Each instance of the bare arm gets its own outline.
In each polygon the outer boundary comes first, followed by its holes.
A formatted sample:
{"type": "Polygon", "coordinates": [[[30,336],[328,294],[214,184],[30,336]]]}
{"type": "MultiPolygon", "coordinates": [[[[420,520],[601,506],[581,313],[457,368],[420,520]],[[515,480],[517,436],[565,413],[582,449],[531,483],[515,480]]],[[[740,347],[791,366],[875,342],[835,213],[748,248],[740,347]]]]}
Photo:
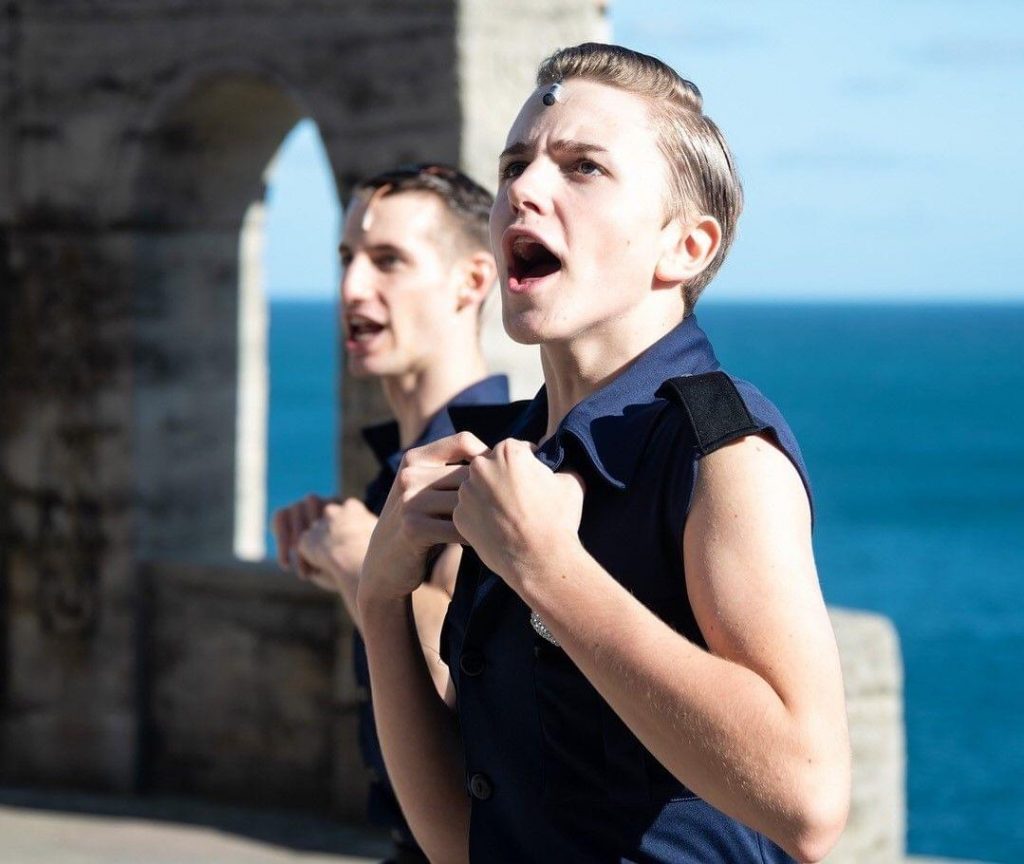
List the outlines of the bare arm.
{"type": "Polygon", "coordinates": [[[465,789],[465,769],[461,757],[462,750],[455,716],[438,694],[421,647],[413,618],[411,601],[408,597],[395,602],[361,601],[376,723],[389,778],[414,836],[432,861],[457,862],[468,861],[469,803],[465,789]]]}
{"type": "MultiPolygon", "coordinates": [[[[535,536],[482,540],[456,515],[456,523],[485,560],[536,610],[579,668],[649,750],[686,785],[714,806],[768,835],[799,860],[819,860],[837,840],[847,813],[850,769],[843,694],[836,645],[817,581],[810,544],[809,507],[799,477],[784,455],[765,440],[752,436],[716,452],[702,462],[694,503],[683,538],[687,591],[710,650],[704,650],[667,626],[604,571],[573,536],[559,529],[557,538],[536,500],[491,521],[499,526],[519,522],[535,536]]],[[[511,455],[512,468],[487,477],[486,460],[475,460],[469,487],[492,480],[502,499],[516,496],[515,472],[535,470],[511,455]]],[[[521,486],[525,491],[543,485],[539,475],[521,486]]],[[[491,512],[504,507],[491,501],[491,512]]],[[[554,495],[550,487],[536,494],[554,495]]]]}
{"type": "Polygon", "coordinates": [[[449,707],[454,707],[454,698],[448,666],[442,661],[440,653],[440,640],[442,627],[454,589],[454,583],[462,553],[461,546],[453,545],[447,547],[437,560],[432,570],[430,582],[423,584],[411,594],[416,628],[424,658],[438,694],[444,698],[449,707]]]}
{"type": "MultiPolygon", "coordinates": [[[[357,499],[349,499],[342,503],[327,503],[320,517],[301,534],[297,546],[300,560],[308,572],[308,578],[321,588],[339,594],[356,630],[362,634],[362,624],[357,602],[357,590],[368,546],[377,518],[357,499]]],[[[422,649],[439,694],[445,694],[448,689],[448,669],[439,656],[440,632],[450,599],[461,553],[461,546],[449,546],[439,557],[434,566],[430,582],[425,582],[415,589],[411,595],[415,623],[422,649]]]]}
{"type": "Polygon", "coordinates": [[[407,453],[369,545],[357,598],[366,643],[377,728],[389,776],[405,816],[419,844],[433,861],[468,862],[469,809],[461,744],[455,716],[438,693],[423,653],[413,614],[412,592],[421,584],[427,551],[437,543],[459,543],[462,539],[450,520],[467,467],[452,464],[471,458],[486,449],[477,439],[462,433],[407,453]]]}

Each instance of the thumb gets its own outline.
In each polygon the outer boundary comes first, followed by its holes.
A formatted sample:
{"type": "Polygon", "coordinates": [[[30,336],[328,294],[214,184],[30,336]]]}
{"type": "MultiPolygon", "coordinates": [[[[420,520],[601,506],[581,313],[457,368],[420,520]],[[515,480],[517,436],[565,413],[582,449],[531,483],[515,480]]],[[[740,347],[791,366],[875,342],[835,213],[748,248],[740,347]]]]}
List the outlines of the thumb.
{"type": "Polygon", "coordinates": [[[489,448],[477,437],[471,433],[464,431],[438,440],[408,453],[410,463],[415,462],[427,462],[435,464],[456,464],[469,461],[476,457],[489,452],[489,448]]]}

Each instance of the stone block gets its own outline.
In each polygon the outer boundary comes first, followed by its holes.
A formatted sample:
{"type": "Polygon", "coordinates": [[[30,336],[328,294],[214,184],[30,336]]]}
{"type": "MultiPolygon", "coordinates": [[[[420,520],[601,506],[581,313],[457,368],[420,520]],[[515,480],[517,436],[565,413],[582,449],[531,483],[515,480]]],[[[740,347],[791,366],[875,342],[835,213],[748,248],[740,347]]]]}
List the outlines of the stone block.
{"type": "Polygon", "coordinates": [[[332,800],[332,775],[334,767],[335,661],[339,631],[334,599],[266,565],[149,564],[145,577],[147,599],[144,642],[147,661],[143,734],[147,788],[154,791],[189,794],[255,804],[326,809],[332,800]]]}
{"type": "Polygon", "coordinates": [[[844,676],[853,759],[853,779],[851,809],[846,829],[837,847],[827,859],[830,864],[898,864],[905,858],[906,816],[905,771],[905,738],[903,718],[902,662],[897,634],[891,622],[881,616],[832,608],[831,615],[839,647],[844,676]]]}

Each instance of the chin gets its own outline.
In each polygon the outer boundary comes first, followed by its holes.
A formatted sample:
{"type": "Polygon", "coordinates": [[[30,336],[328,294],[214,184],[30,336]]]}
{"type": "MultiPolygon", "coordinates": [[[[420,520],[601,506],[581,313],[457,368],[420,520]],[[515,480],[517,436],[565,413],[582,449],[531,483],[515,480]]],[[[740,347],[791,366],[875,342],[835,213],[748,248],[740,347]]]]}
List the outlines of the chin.
{"type": "Polygon", "coordinates": [[[544,343],[548,337],[542,321],[536,320],[537,316],[529,313],[510,313],[503,309],[502,321],[505,332],[514,342],[525,345],[536,345],[544,343]]]}
{"type": "Polygon", "coordinates": [[[372,358],[362,357],[346,357],[345,370],[346,374],[357,379],[377,377],[381,374],[374,368],[374,364],[372,358]]]}

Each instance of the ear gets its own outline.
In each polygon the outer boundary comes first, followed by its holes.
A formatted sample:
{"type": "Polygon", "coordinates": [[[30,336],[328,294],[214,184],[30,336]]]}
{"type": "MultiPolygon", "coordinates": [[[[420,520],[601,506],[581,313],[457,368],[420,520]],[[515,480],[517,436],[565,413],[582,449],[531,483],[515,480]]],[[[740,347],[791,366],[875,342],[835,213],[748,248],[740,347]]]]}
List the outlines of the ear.
{"type": "Polygon", "coordinates": [[[686,223],[680,218],[674,218],[662,229],[661,254],[655,269],[655,279],[664,283],[677,284],[691,280],[705,269],[715,257],[721,246],[722,233],[720,225],[714,217],[704,215],[694,222],[686,223]]]}
{"type": "Polygon", "coordinates": [[[496,279],[497,269],[494,257],[489,252],[478,250],[466,256],[461,262],[457,295],[457,311],[479,307],[486,298],[496,279]]]}

